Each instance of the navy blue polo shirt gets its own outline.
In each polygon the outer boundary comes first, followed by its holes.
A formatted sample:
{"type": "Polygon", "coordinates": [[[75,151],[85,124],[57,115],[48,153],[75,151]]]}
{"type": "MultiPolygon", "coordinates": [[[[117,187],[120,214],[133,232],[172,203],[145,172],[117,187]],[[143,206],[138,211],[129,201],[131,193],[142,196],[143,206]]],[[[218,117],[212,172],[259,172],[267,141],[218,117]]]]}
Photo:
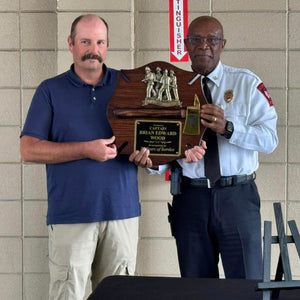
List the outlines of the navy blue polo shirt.
{"type": "MultiPolygon", "coordinates": [[[[86,223],[135,217],[140,215],[140,207],[138,195],[137,167],[128,160],[128,156],[118,156],[114,159],[103,162],[87,159],[46,165],[47,176],[48,204],[47,224],[59,224],[86,223]]],[[[21,135],[25,135],[60,143],[67,142],[78,142],[110,138],[113,133],[106,116],[107,106],[116,87],[118,71],[104,66],[105,76],[96,86],[89,85],[82,81],[74,72],[72,66],[70,70],[53,78],[45,80],[37,89],[31,103],[23,130],[21,135]]]]}

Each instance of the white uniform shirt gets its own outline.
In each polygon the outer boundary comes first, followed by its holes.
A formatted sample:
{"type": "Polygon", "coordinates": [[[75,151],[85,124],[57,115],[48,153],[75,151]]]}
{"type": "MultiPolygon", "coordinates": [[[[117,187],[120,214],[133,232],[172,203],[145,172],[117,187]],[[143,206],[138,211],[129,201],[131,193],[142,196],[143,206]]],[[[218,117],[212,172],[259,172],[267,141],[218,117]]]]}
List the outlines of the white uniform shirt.
{"type": "MultiPolygon", "coordinates": [[[[276,129],[277,115],[271,99],[259,77],[247,69],[235,68],[225,65],[219,62],[218,66],[207,76],[210,80],[208,83],[212,95],[213,103],[221,107],[224,111],[225,119],[234,123],[234,132],[229,140],[217,133],[218,142],[221,176],[226,176],[250,174],[257,170],[259,165],[258,158],[258,152],[271,153],[276,147],[278,143],[278,139],[276,129]],[[228,94],[233,95],[232,101],[226,102],[224,96],[228,94]]],[[[198,178],[205,177],[204,172],[204,159],[194,163],[187,163],[179,159],[178,162],[181,166],[183,170],[183,175],[192,178],[198,178]]],[[[158,173],[165,172],[167,166],[160,166],[158,173]]],[[[193,84],[201,84],[200,78],[193,84]]]]}

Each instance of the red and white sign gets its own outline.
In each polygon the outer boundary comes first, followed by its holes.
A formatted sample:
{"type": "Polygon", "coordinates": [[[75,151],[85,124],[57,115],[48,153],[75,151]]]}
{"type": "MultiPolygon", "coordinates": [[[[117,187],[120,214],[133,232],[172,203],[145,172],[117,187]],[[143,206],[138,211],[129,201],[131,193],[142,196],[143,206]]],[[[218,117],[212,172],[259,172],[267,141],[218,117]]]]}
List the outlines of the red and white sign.
{"type": "Polygon", "coordinates": [[[188,9],[187,4],[188,0],[169,0],[169,18],[170,40],[170,62],[179,62],[188,61],[188,53],[184,44],[184,38],[186,37],[188,26],[188,9]]]}

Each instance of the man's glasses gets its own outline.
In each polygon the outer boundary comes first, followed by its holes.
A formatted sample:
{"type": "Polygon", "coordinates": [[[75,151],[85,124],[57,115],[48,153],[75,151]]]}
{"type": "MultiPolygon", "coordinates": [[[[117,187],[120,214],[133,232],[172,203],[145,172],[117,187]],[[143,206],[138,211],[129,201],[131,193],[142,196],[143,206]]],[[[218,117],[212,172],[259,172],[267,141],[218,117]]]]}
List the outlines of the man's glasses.
{"type": "Polygon", "coordinates": [[[210,37],[192,36],[187,36],[187,41],[192,45],[198,46],[202,44],[202,42],[205,42],[207,45],[212,46],[216,46],[219,42],[223,40],[222,38],[216,37],[210,37]]]}

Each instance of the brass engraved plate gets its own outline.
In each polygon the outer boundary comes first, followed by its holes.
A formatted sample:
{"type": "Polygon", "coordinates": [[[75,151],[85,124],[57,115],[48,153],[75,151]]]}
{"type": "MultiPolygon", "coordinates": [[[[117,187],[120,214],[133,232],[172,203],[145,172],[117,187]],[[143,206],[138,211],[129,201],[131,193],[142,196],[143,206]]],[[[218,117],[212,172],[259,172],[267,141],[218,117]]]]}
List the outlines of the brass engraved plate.
{"type": "Polygon", "coordinates": [[[181,156],[181,131],[182,125],[181,121],[172,121],[150,120],[135,120],[135,135],[134,140],[135,150],[139,150],[143,147],[148,148],[153,156],[157,155],[162,156],[181,156]]]}

